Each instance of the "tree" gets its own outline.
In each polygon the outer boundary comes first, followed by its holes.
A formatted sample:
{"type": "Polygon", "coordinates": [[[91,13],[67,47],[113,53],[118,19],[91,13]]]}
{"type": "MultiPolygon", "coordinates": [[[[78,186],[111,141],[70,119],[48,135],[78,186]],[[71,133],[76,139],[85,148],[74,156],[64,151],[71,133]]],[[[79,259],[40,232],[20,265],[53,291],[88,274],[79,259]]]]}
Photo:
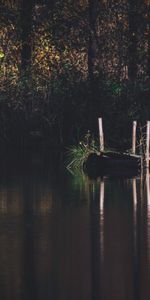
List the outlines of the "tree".
{"type": "Polygon", "coordinates": [[[53,11],[54,7],[56,1],[52,0],[47,0],[47,5],[50,10],[53,11]]]}
{"type": "Polygon", "coordinates": [[[129,39],[128,56],[128,61],[129,59],[128,67],[128,72],[129,80],[130,78],[133,82],[136,78],[137,72],[137,30],[138,26],[137,17],[137,0],[129,0],[129,16],[128,14],[129,22],[129,39]]]}
{"type": "Polygon", "coordinates": [[[96,47],[97,49],[96,40],[96,23],[99,12],[99,1],[97,0],[89,0],[89,40],[88,57],[88,73],[90,81],[93,82],[94,78],[94,65],[96,54],[96,47]]]}
{"type": "Polygon", "coordinates": [[[148,31],[148,50],[147,57],[148,55],[147,64],[147,74],[149,77],[150,79],[150,2],[147,2],[147,19],[148,17],[147,24],[148,29],[147,27],[148,31]]]}
{"type": "Polygon", "coordinates": [[[22,1],[21,14],[21,39],[22,43],[21,60],[21,70],[22,74],[26,74],[28,71],[30,74],[31,62],[31,48],[32,50],[31,44],[32,22],[32,13],[34,4],[34,0],[24,0],[22,1]]]}

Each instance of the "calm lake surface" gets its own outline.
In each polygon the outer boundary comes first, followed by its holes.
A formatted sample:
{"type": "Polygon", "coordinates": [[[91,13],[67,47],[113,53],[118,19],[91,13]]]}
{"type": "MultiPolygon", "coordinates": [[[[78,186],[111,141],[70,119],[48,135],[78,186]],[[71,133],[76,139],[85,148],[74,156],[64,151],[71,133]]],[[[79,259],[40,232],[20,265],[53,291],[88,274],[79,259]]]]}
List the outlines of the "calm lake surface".
{"type": "Polygon", "coordinates": [[[3,163],[0,173],[0,299],[5,300],[45,300],[49,299],[56,300],[145,300],[150,299],[150,185],[149,176],[143,182],[138,178],[131,179],[109,178],[99,179],[95,181],[79,175],[75,176],[66,171],[59,170],[48,163],[42,164],[38,161],[29,161],[28,163],[20,164],[3,163]]]}

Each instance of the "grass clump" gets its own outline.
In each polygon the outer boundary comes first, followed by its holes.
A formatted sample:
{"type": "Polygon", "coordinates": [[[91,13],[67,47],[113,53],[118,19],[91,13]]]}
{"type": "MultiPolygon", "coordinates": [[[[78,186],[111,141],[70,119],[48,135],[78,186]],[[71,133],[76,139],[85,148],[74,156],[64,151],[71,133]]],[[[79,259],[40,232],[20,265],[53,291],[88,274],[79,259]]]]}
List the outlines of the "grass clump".
{"type": "Polygon", "coordinates": [[[68,160],[67,169],[76,171],[81,170],[83,169],[83,165],[90,153],[98,153],[98,147],[96,142],[94,138],[91,134],[89,130],[85,136],[84,136],[83,140],[79,142],[79,144],[75,146],[71,146],[68,150],[67,154],[68,160]]]}

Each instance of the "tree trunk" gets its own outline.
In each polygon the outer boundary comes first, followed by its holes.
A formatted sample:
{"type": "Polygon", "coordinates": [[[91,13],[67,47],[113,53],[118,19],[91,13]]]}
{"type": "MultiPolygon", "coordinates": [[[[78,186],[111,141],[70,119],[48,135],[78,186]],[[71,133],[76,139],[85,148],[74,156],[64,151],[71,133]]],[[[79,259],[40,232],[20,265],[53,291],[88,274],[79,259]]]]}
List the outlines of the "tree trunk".
{"type": "Polygon", "coordinates": [[[88,58],[88,76],[90,84],[90,87],[91,97],[89,98],[88,109],[89,120],[90,128],[93,132],[94,131],[96,126],[97,126],[97,119],[99,115],[99,111],[100,109],[99,107],[100,103],[98,95],[98,89],[97,82],[95,74],[95,65],[97,53],[99,49],[98,50],[97,38],[97,34],[96,29],[97,31],[96,24],[97,18],[99,14],[100,1],[98,0],[89,0],[88,5],[89,3],[89,37],[88,58]]]}
{"type": "Polygon", "coordinates": [[[21,61],[21,72],[24,76],[26,73],[30,73],[31,69],[31,41],[32,23],[32,11],[34,3],[34,0],[24,0],[22,1],[21,14],[21,38],[22,42],[21,61]]]}
{"type": "Polygon", "coordinates": [[[136,79],[137,73],[137,29],[138,25],[137,18],[137,2],[139,1],[133,0],[129,0],[129,39],[128,58],[129,62],[128,65],[128,73],[129,79],[133,81],[136,79]]]}
{"type": "Polygon", "coordinates": [[[96,21],[98,16],[98,12],[99,2],[98,0],[89,0],[89,41],[88,58],[88,73],[90,81],[92,82],[94,78],[94,63],[96,55],[96,42],[95,38],[96,30],[96,21]]]}
{"type": "Polygon", "coordinates": [[[53,11],[54,7],[56,1],[54,0],[48,0],[47,5],[49,9],[49,10],[53,11]]]}
{"type": "Polygon", "coordinates": [[[147,74],[149,77],[150,79],[150,5],[148,5],[148,25],[147,23],[148,29],[148,52],[147,67],[147,74]]]}

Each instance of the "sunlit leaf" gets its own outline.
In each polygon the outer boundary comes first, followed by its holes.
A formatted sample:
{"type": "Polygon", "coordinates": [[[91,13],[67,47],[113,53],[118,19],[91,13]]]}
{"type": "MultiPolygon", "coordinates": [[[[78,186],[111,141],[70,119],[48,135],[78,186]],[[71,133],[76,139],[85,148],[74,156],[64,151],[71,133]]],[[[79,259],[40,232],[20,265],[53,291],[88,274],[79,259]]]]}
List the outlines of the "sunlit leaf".
{"type": "Polygon", "coordinates": [[[0,58],[3,58],[5,56],[3,52],[1,50],[0,52],[0,58]]]}

